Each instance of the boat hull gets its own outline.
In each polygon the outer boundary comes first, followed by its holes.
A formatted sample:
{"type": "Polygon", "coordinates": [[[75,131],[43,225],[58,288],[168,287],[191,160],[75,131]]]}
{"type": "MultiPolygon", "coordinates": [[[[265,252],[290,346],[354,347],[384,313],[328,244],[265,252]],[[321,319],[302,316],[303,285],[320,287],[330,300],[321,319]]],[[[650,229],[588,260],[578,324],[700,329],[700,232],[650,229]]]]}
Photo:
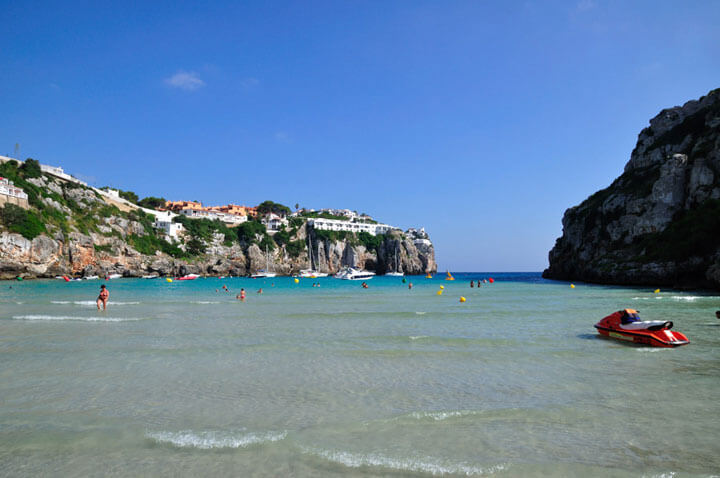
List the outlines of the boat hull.
{"type": "Polygon", "coordinates": [[[658,325],[654,325],[644,329],[635,329],[633,330],[623,329],[621,322],[623,311],[619,311],[604,318],[594,326],[600,335],[611,338],[641,345],[670,348],[676,347],[689,344],[690,342],[686,336],[679,332],[670,330],[673,326],[672,322],[662,322],[658,325]]]}

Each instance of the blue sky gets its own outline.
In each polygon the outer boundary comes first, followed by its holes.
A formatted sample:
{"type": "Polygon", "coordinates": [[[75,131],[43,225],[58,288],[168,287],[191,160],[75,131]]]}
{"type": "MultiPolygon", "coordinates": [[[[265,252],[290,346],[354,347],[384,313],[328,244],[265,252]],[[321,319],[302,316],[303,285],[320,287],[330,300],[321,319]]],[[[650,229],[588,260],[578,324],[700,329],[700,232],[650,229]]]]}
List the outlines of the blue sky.
{"type": "Polygon", "coordinates": [[[148,196],[254,205],[268,198],[291,206],[352,208],[401,227],[425,226],[434,242],[440,269],[511,271],[543,270],[548,252],[561,232],[562,213],[620,175],[641,130],[660,110],[699,97],[720,84],[720,1],[681,2],[580,0],[539,2],[442,1],[154,2],[132,7],[100,2],[0,2],[4,31],[0,39],[0,108],[0,154],[11,153],[18,142],[21,156],[60,166],[98,186],[110,185],[148,196]]]}

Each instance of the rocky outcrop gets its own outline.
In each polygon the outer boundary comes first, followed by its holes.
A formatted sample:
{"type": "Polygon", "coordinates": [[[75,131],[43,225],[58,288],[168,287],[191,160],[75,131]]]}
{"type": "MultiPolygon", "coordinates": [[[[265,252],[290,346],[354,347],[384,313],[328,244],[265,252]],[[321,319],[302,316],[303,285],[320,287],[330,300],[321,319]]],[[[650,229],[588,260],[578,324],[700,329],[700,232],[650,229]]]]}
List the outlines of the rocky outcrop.
{"type": "MultiPolygon", "coordinates": [[[[223,244],[221,234],[208,245],[206,253],[192,261],[177,259],[159,252],[151,256],[141,254],[125,241],[131,235],[140,236],[146,234],[141,223],[114,216],[105,219],[105,226],[100,226],[101,233],[82,234],[78,232],[58,233],[53,239],[42,234],[31,241],[16,233],[0,232],[0,279],[50,277],[65,275],[83,277],[97,275],[120,274],[131,277],[153,274],[169,276],[190,274],[243,276],[266,268],[269,257],[270,269],[280,275],[290,275],[311,267],[307,248],[295,257],[284,248],[276,247],[267,254],[256,243],[244,247],[236,243],[230,246],[223,244]]],[[[418,244],[398,233],[385,239],[376,250],[370,251],[352,239],[334,241],[319,239],[311,232],[313,251],[313,266],[322,272],[335,273],[346,265],[373,270],[381,274],[394,269],[396,249],[401,272],[408,274],[419,274],[437,269],[432,244],[418,244]]],[[[305,224],[294,237],[307,239],[308,232],[305,224]]]]}
{"type": "Polygon", "coordinates": [[[549,278],[619,284],[648,284],[687,288],[720,288],[720,90],[714,90],[702,98],[660,112],[640,134],[635,148],[622,174],[607,188],[597,192],[580,204],[567,210],[563,218],[563,233],[549,254],[549,266],[543,275],[549,278]]]}

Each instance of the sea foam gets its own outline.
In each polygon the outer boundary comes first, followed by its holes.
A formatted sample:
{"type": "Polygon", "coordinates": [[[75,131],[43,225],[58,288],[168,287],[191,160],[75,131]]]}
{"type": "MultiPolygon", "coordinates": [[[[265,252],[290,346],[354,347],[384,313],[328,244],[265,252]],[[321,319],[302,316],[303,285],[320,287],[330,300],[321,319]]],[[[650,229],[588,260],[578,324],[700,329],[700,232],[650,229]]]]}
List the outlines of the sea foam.
{"type": "MultiPolygon", "coordinates": [[[[84,301],[51,301],[51,303],[56,304],[62,304],[64,305],[73,303],[72,304],[91,307],[96,307],[96,301],[90,300],[86,300],[84,301]]],[[[108,305],[137,305],[141,302],[122,302],[108,301],[108,305]]]]}
{"type": "Polygon", "coordinates": [[[384,468],[397,471],[406,472],[423,473],[438,476],[449,474],[471,476],[489,475],[507,469],[507,465],[500,464],[482,468],[464,463],[453,463],[431,457],[422,457],[396,458],[374,453],[366,454],[341,451],[303,448],[303,452],[352,468],[373,467],[384,468]]]}
{"type": "Polygon", "coordinates": [[[140,318],[123,318],[101,317],[88,317],[66,316],[36,315],[22,315],[11,317],[15,320],[25,320],[48,321],[76,321],[99,322],[114,322],[135,321],[144,320],[140,318]]]}
{"type": "Polygon", "coordinates": [[[186,431],[178,432],[158,432],[148,433],[146,437],[158,443],[171,445],[180,448],[215,449],[238,448],[244,448],[252,445],[276,442],[285,439],[287,435],[287,431],[279,432],[251,433],[238,433],[215,431],[204,431],[200,432],[186,431]]]}

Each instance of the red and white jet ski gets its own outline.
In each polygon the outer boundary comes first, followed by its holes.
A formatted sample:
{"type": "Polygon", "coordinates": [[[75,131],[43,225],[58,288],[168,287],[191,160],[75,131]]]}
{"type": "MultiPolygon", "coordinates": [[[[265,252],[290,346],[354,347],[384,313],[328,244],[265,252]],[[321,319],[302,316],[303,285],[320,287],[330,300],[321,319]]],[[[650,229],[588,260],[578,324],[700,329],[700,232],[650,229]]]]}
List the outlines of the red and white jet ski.
{"type": "Polygon", "coordinates": [[[661,347],[676,347],[690,343],[685,335],[679,332],[669,330],[674,326],[672,321],[641,321],[637,311],[633,309],[625,309],[607,316],[594,325],[601,335],[640,344],[661,347]]]}

